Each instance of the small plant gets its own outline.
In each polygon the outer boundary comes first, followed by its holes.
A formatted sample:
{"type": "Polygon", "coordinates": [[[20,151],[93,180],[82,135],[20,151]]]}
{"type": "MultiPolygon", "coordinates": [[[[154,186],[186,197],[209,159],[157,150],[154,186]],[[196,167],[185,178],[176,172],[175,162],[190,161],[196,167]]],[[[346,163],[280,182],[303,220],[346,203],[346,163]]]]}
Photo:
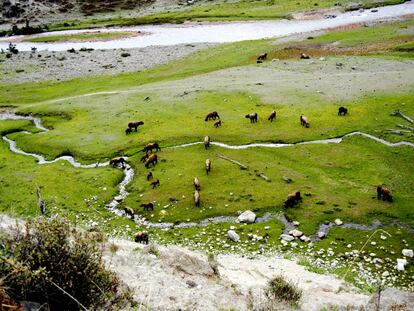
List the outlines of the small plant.
{"type": "Polygon", "coordinates": [[[156,245],[152,243],[148,245],[145,249],[145,251],[149,254],[151,254],[157,257],[159,256],[159,251],[156,245]]]}
{"type": "Polygon", "coordinates": [[[9,44],[8,51],[13,54],[18,54],[19,52],[15,45],[10,42],[9,44]]]}
{"type": "Polygon", "coordinates": [[[213,253],[209,253],[208,256],[208,262],[213,271],[215,275],[219,276],[220,274],[219,275],[218,263],[216,259],[214,254],[213,253]]]}
{"type": "Polygon", "coordinates": [[[295,285],[291,284],[285,280],[282,276],[277,276],[269,281],[268,285],[265,291],[266,296],[269,300],[274,301],[274,300],[287,302],[291,304],[298,303],[302,296],[302,291],[295,285]]]}

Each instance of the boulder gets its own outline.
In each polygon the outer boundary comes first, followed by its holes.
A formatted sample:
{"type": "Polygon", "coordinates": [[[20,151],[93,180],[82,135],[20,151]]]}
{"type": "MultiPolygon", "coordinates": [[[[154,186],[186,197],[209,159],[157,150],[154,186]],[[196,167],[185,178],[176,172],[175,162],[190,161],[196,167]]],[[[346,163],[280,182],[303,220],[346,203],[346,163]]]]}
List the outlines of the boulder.
{"type": "Polygon", "coordinates": [[[292,230],[288,233],[291,235],[296,238],[298,238],[302,236],[303,234],[303,232],[299,230],[295,229],[293,230],[292,230]]]}
{"type": "Polygon", "coordinates": [[[336,221],[334,221],[336,225],[340,226],[341,225],[344,223],[338,218],[336,219],[334,220],[336,221]]]}
{"type": "Polygon", "coordinates": [[[413,250],[411,249],[404,249],[403,248],[402,253],[403,256],[412,258],[414,255],[413,250]]]}
{"type": "Polygon", "coordinates": [[[240,240],[240,238],[238,234],[233,230],[229,230],[227,233],[227,238],[232,241],[237,242],[241,241],[240,240]]]}
{"type": "Polygon", "coordinates": [[[239,222],[244,223],[250,224],[255,222],[256,216],[256,214],[249,210],[246,211],[239,215],[238,220],[239,222]]]}
{"type": "Polygon", "coordinates": [[[403,259],[397,258],[397,264],[396,266],[397,270],[402,271],[406,270],[405,269],[405,265],[407,264],[407,260],[405,259],[403,259]]]}
{"type": "Polygon", "coordinates": [[[295,238],[293,236],[285,234],[281,234],[280,237],[281,240],[288,241],[286,242],[293,241],[295,238]]]}

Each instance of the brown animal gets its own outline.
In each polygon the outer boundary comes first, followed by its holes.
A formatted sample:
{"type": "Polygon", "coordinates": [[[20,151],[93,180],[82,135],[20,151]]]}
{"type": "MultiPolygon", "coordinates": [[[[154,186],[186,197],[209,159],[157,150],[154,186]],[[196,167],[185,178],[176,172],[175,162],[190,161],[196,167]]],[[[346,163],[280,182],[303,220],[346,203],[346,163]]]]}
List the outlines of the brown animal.
{"type": "Polygon", "coordinates": [[[119,165],[120,163],[121,165],[123,170],[125,168],[125,164],[126,162],[125,158],[121,157],[117,157],[112,159],[111,159],[109,163],[109,165],[112,165],[114,167],[119,165]]]}
{"type": "Polygon", "coordinates": [[[147,181],[151,180],[152,178],[153,180],[153,176],[152,172],[148,172],[147,175],[147,181]]]}
{"type": "Polygon", "coordinates": [[[257,62],[261,62],[267,59],[267,53],[261,53],[257,58],[257,62]]]}
{"type": "Polygon", "coordinates": [[[211,161],[210,159],[206,159],[205,164],[206,174],[208,175],[211,170],[211,161]]]}
{"type": "Polygon", "coordinates": [[[137,128],[142,125],[144,125],[144,122],[142,121],[132,121],[128,123],[128,127],[132,132],[132,128],[136,129],[134,130],[137,131],[137,128]]]}
{"type": "Polygon", "coordinates": [[[216,118],[220,119],[219,114],[218,115],[217,111],[213,111],[213,112],[208,113],[205,118],[205,121],[212,120],[210,119],[215,120],[218,119],[216,118]]]}
{"type": "Polygon", "coordinates": [[[136,233],[134,241],[138,243],[143,243],[148,244],[149,242],[149,236],[148,232],[142,231],[144,232],[140,232],[136,233]]]}
{"type": "Polygon", "coordinates": [[[150,143],[146,145],[142,151],[148,153],[150,150],[151,154],[154,148],[156,152],[157,151],[161,150],[161,148],[160,148],[158,143],[150,143]]]}
{"type": "Polygon", "coordinates": [[[196,177],[194,177],[193,182],[195,189],[199,191],[201,187],[200,184],[199,179],[196,177]]]}
{"type": "Polygon", "coordinates": [[[151,154],[148,158],[145,163],[145,167],[147,168],[152,164],[154,167],[155,165],[156,164],[157,164],[158,159],[157,154],[151,154]]]}
{"type": "Polygon", "coordinates": [[[295,206],[297,204],[302,201],[302,198],[300,193],[299,191],[294,193],[289,194],[287,198],[284,202],[284,207],[286,207],[286,208],[295,206]]]}
{"type": "Polygon", "coordinates": [[[258,117],[257,113],[251,113],[246,115],[245,114],[245,118],[249,118],[251,123],[257,123],[258,119],[258,117]]]}
{"type": "Polygon", "coordinates": [[[390,191],[386,186],[382,185],[381,185],[377,187],[377,196],[378,200],[383,199],[381,200],[392,202],[393,200],[393,198],[390,191]]]}
{"type": "Polygon", "coordinates": [[[132,129],[131,128],[127,128],[125,131],[126,135],[131,134],[132,133],[132,129]]]}
{"type": "Polygon", "coordinates": [[[149,156],[150,155],[146,154],[145,155],[141,157],[140,161],[144,163],[145,163],[149,156]]]}
{"type": "Polygon", "coordinates": [[[143,203],[139,206],[143,207],[143,210],[146,211],[152,210],[152,211],[154,210],[154,206],[153,203],[149,202],[150,203],[143,203]]]}
{"type": "Polygon", "coordinates": [[[153,190],[156,186],[160,186],[160,183],[159,179],[157,179],[153,181],[149,184],[153,187],[152,188],[153,190]]]}
{"type": "Polygon", "coordinates": [[[348,112],[348,109],[344,107],[340,106],[342,107],[339,107],[338,111],[338,115],[341,116],[341,115],[345,116],[348,112]]]}
{"type": "Polygon", "coordinates": [[[218,122],[217,120],[214,124],[215,128],[217,128],[222,125],[222,121],[220,119],[218,122]]]}
{"type": "Polygon", "coordinates": [[[129,207],[125,207],[124,210],[124,211],[126,215],[127,216],[128,216],[132,219],[134,218],[134,214],[135,214],[133,209],[129,207]]]}
{"type": "Polygon", "coordinates": [[[272,111],[268,118],[269,121],[273,122],[273,121],[276,117],[276,111],[272,111]]]}
{"type": "Polygon", "coordinates": [[[194,192],[194,203],[196,207],[199,207],[200,205],[200,195],[198,191],[196,189],[194,192]]]}
{"type": "Polygon", "coordinates": [[[310,56],[304,53],[301,53],[300,55],[300,59],[310,59],[310,56]]]}
{"type": "Polygon", "coordinates": [[[309,128],[309,124],[310,125],[308,120],[306,116],[302,115],[300,117],[300,123],[301,125],[307,127],[305,128],[309,128]]]}
{"type": "Polygon", "coordinates": [[[210,146],[210,136],[205,136],[204,139],[203,143],[204,142],[205,149],[209,148],[210,146]]]}

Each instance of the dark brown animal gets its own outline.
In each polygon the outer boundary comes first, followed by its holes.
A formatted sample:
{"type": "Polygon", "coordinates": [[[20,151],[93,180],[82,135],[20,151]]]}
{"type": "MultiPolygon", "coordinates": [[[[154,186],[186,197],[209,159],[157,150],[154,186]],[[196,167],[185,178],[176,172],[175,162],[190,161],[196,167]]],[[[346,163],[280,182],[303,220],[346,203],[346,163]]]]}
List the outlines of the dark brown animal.
{"type": "Polygon", "coordinates": [[[155,164],[157,164],[158,159],[157,154],[151,154],[148,158],[145,163],[145,167],[147,168],[151,165],[155,166],[155,164]]]}
{"type": "Polygon", "coordinates": [[[265,53],[261,53],[257,58],[257,62],[261,62],[267,59],[267,55],[269,54],[265,53]]]}
{"type": "Polygon", "coordinates": [[[125,158],[121,157],[118,157],[111,159],[109,163],[109,165],[112,165],[114,167],[119,165],[120,163],[123,169],[125,168],[125,164],[126,162],[125,158]]]}
{"type": "Polygon", "coordinates": [[[210,159],[206,159],[205,164],[206,174],[208,175],[211,170],[211,161],[210,159]]]}
{"type": "Polygon", "coordinates": [[[300,59],[310,59],[310,56],[304,53],[301,53],[300,55],[300,59]]]}
{"type": "Polygon", "coordinates": [[[125,207],[124,210],[124,211],[126,215],[127,216],[128,216],[132,219],[134,218],[134,214],[135,214],[133,209],[129,207],[125,207]]]}
{"type": "Polygon", "coordinates": [[[157,179],[153,181],[149,184],[153,187],[152,188],[153,190],[156,186],[160,186],[160,183],[159,179],[157,179]]]}
{"type": "Polygon", "coordinates": [[[300,193],[299,191],[294,193],[289,194],[287,198],[284,202],[284,207],[286,207],[286,208],[295,206],[297,204],[302,201],[302,198],[300,193]]]}
{"type": "Polygon", "coordinates": [[[205,121],[212,120],[210,119],[215,120],[218,119],[216,118],[220,119],[219,114],[218,115],[217,111],[213,111],[213,112],[208,113],[205,118],[205,121]]]}
{"type": "Polygon", "coordinates": [[[215,128],[217,128],[222,125],[222,121],[220,119],[218,122],[217,120],[214,124],[215,128]]]}
{"type": "Polygon", "coordinates": [[[345,116],[348,112],[348,109],[344,107],[340,106],[342,107],[339,107],[338,111],[338,115],[341,116],[341,115],[345,116]]]}
{"type": "Polygon", "coordinates": [[[140,232],[136,233],[134,241],[138,243],[143,243],[148,244],[149,242],[149,234],[147,232],[143,231],[144,232],[140,232]]]}
{"type": "Polygon", "coordinates": [[[204,139],[203,144],[204,142],[205,149],[209,148],[210,146],[210,136],[205,136],[204,139]]]}
{"type": "Polygon", "coordinates": [[[246,115],[245,114],[245,118],[249,118],[251,123],[257,123],[258,119],[258,117],[257,113],[251,113],[246,115]]]}
{"type": "Polygon", "coordinates": [[[200,195],[198,191],[196,189],[194,192],[194,203],[196,207],[199,207],[200,205],[200,195]]]}
{"type": "Polygon", "coordinates": [[[149,202],[150,203],[143,203],[139,206],[143,207],[143,210],[146,211],[152,210],[152,211],[154,210],[154,206],[153,203],[149,202]]]}
{"type": "Polygon", "coordinates": [[[150,155],[146,154],[145,155],[141,157],[140,161],[144,163],[145,163],[149,156],[150,155]]]}
{"type": "Polygon", "coordinates": [[[393,200],[393,198],[390,191],[386,186],[382,185],[377,187],[377,196],[378,200],[383,199],[381,200],[392,202],[393,200]]]}
{"type": "Polygon", "coordinates": [[[269,121],[273,122],[273,121],[276,117],[276,111],[272,111],[268,118],[269,121]]]}
{"type": "Polygon", "coordinates": [[[131,134],[132,133],[132,129],[131,128],[127,128],[125,131],[126,135],[131,134]]]}
{"type": "Polygon", "coordinates": [[[142,151],[148,153],[148,152],[152,152],[155,148],[155,151],[158,151],[162,149],[160,148],[158,143],[150,143],[146,145],[142,151]]]}
{"type": "Polygon", "coordinates": [[[195,189],[196,190],[198,190],[198,192],[201,188],[199,180],[197,177],[194,177],[193,182],[195,189]]]}
{"type": "Polygon", "coordinates": [[[137,131],[137,128],[142,125],[144,125],[144,122],[142,121],[132,121],[128,123],[128,127],[132,132],[132,128],[136,129],[134,130],[137,131]]]}
{"type": "Polygon", "coordinates": [[[147,175],[147,181],[151,180],[152,178],[153,180],[153,176],[152,172],[148,172],[147,175]]]}
{"type": "Polygon", "coordinates": [[[300,123],[301,125],[307,127],[305,128],[309,128],[309,124],[310,125],[308,120],[306,116],[302,115],[300,117],[300,123]]]}

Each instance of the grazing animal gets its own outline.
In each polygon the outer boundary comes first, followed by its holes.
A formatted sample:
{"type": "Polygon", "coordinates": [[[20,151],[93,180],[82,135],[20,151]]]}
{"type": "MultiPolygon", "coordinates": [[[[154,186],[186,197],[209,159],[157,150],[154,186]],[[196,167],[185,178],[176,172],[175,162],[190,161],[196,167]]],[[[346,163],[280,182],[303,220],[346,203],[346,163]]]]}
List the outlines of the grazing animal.
{"type": "Polygon", "coordinates": [[[159,179],[157,179],[153,181],[149,184],[153,187],[152,188],[153,190],[156,186],[160,186],[160,183],[159,179]]]}
{"type": "Polygon", "coordinates": [[[200,195],[198,191],[196,189],[194,192],[194,203],[196,207],[199,207],[200,205],[200,195]]]}
{"type": "Polygon", "coordinates": [[[126,135],[131,134],[132,133],[132,129],[128,127],[125,131],[126,135]]]}
{"type": "Polygon", "coordinates": [[[377,196],[378,200],[383,199],[381,200],[392,202],[393,200],[393,198],[389,189],[383,185],[381,185],[377,187],[377,196]]]}
{"type": "Polygon", "coordinates": [[[153,180],[153,176],[152,172],[148,172],[147,175],[147,181],[151,180],[152,178],[153,180]]]}
{"type": "Polygon", "coordinates": [[[205,164],[206,174],[208,175],[211,170],[211,161],[210,159],[206,159],[205,164]]]}
{"type": "Polygon", "coordinates": [[[114,167],[120,164],[121,164],[121,165],[123,169],[125,168],[125,164],[126,162],[125,158],[121,157],[117,157],[112,159],[111,159],[109,163],[109,165],[112,165],[114,167]]]}
{"type": "Polygon", "coordinates": [[[211,139],[210,141],[210,136],[205,136],[204,139],[203,143],[204,142],[205,149],[209,148],[210,147],[210,143],[211,139]]]}
{"type": "Polygon", "coordinates": [[[132,128],[136,129],[134,130],[137,131],[137,128],[142,125],[144,125],[144,122],[142,121],[133,121],[128,123],[128,127],[132,132],[132,128]]]}
{"type": "Polygon", "coordinates": [[[218,122],[217,120],[214,124],[215,128],[217,128],[222,125],[222,121],[220,119],[218,122]]]}
{"type": "Polygon", "coordinates": [[[292,207],[294,206],[301,201],[302,201],[302,198],[300,193],[299,191],[294,193],[289,194],[287,198],[284,202],[284,207],[289,208],[287,207],[292,207]]]}
{"type": "Polygon", "coordinates": [[[258,117],[257,113],[251,113],[246,115],[245,114],[245,118],[249,118],[251,123],[257,123],[258,119],[258,117]]]}
{"type": "Polygon", "coordinates": [[[310,56],[304,53],[301,53],[300,55],[300,59],[310,59],[310,56]]]}
{"type": "Polygon", "coordinates": [[[348,109],[344,107],[340,106],[342,107],[339,107],[338,112],[339,117],[341,115],[345,116],[348,112],[348,109]]]}
{"type": "Polygon", "coordinates": [[[149,156],[150,155],[146,154],[145,155],[141,157],[140,161],[143,163],[145,163],[149,156]]]}
{"type": "Polygon", "coordinates": [[[135,214],[133,209],[129,207],[125,207],[124,210],[126,215],[130,217],[132,219],[134,218],[134,214],[135,214]]]}
{"type": "Polygon", "coordinates": [[[201,188],[199,180],[197,177],[194,177],[193,182],[195,189],[196,190],[198,190],[198,192],[201,188]]]}
{"type": "Polygon", "coordinates": [[[155,165],[156,164],[157,164],[158,159],[157,154],[151,154],[148,158],[145,163],[145,167],[147,168],[152,164],[154,167],[155,165]]]}
{"type": "Polygon", "coordinates": [[[276,111],[272,111],[268,118],[269,121],[273,122],[273,121],[276,117],[276,111]]]}
{"type": "Polygon", "coordinates": [[[218,115],[217,111],[213,111],[213,112],[208,113],[205,118],[205,121],[208,121],[212,119],[212,120],[216,120],[217,118],[220,119],[219,114],[218,115]]]}
{"type": "Polygon", "coordinates": [[[152,211],[154,210],[154,206],[153,203],[149,202],[150,203],[143,203],[139,206],[143,207],[143,210],[146,211],[152,210],[152,211]]]}
{"type": "Polygon", "coordinates": [[[261,53],[257,58],[257,62],[261,62],[267,59],[267,53],[261,53]]]}
{"type": "Polygon", "coordinates": [[[309,122],[307,118],[308,117],[306,117],[303,115],[301,115],[300,118],[300,123],[301,125],[307,127],[305,128],[309,128],[309,122]]]}
{"type": "Polygon", "coordinates": [[[135,242],[139,243],[143,243],[148,244],[149,242],[149,236],[148,232],[142,231],[144,232],[137,232],[135,236],[135,242]]]}
{"type": "Polygon", "coordinates": [[[142,151],[147,153],[150,152],[152,153],[153,150],[158,151],[162,149],[160,148],[158,143],[150,143],[146,145],[142,151]]]}

